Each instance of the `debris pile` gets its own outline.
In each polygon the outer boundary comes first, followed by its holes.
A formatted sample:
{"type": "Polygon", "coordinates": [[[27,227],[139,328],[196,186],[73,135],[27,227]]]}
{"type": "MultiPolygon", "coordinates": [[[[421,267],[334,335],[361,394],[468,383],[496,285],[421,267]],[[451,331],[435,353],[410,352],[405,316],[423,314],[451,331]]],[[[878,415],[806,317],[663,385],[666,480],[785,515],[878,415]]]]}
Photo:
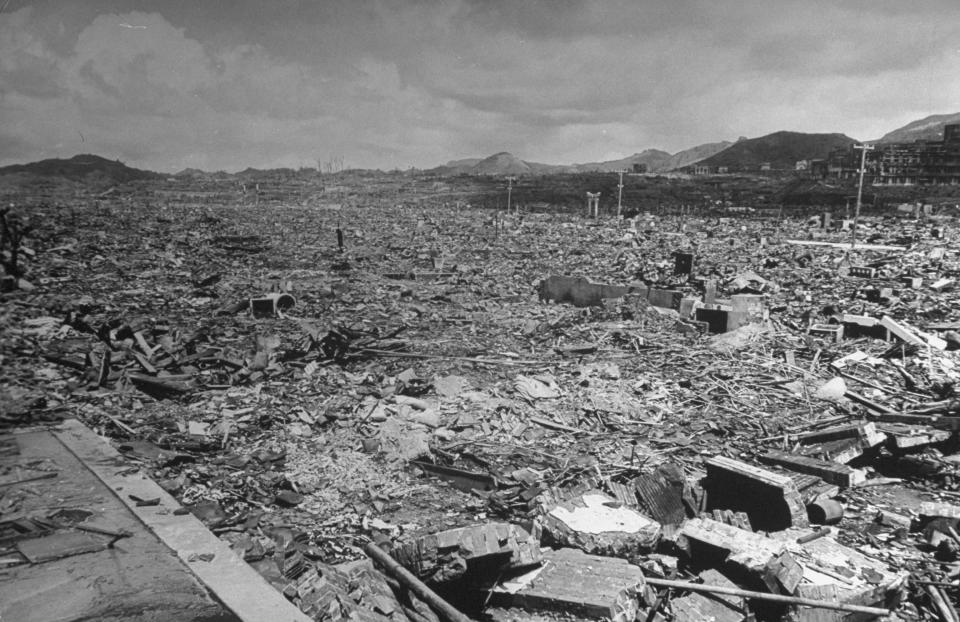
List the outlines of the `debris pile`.
{"type": "MultiPolygon", "coordinates": [[[[34,215],[51,223],[31,233],[32,252],[23,257],[36,288],[4,292],[2,348],[3,425],[36,425],[74,416],[113,441],[132,467],[150,476],[314,620],[437,620],[465,614],[499,620],[556,618],[629,620],[864,619],[892,611],[902,619],[954,619],[960,576],[960,478],[956,431],[960,425],[960,333],[953,288],[960,267],[946,222],[931,237],[928,222],[863,218],[862,243],[850,250],[848,233],[801,220],[726,220],[640,216],[622,225],[540,214],[500,215],[438,203],[374,208],[278,205],[264,209],[168,203],[138,219],[116,206],[65,212],[37,207],[34,215]]],[[[49,519],[17,516],[22,471],[7,470],[18,486],[0,489],[0,520],[7,530],[49,519]]],[[[22,550],[5,564],[43,563],[22,550]]]]}

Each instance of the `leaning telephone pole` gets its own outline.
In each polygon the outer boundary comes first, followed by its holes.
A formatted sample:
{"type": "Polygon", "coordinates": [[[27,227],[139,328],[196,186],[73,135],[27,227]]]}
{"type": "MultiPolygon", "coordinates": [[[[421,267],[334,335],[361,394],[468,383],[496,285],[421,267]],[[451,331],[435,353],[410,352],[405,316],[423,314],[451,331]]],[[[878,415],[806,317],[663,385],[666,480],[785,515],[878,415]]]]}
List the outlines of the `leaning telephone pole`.
{"type": "Polygon", "coordinates": [[[867,151],[873,150],[875,147],[861,143],[860,145],[854,145],[854,149],[862,149],[859,176],[859,180],[858,191],[855,209],[851,238],[851,251],[855,248],[857,237],[857,231],[862,199],[862,193],[865,170],[865,164],[867,151]]]}
{"type": "Polygon", "coordinates": [[[510,212],[511,200],[512,182],[516,180],[516,178],[512,176],[505,177],[508,182],[508,193],[506,209],[506,212],[509,216],[510,212]]]}

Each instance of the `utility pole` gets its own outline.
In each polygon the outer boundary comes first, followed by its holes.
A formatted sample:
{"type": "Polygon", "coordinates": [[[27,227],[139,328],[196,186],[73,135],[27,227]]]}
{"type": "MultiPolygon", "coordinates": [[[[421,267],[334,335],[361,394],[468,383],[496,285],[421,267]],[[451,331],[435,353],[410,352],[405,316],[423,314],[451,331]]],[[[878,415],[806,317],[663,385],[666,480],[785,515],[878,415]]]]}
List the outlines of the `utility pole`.
{"type": "Polygon", "coordinates": [[[619,228],[620,224],[621,212],[622,190],[624,186],[623,183],[623,176],[626,171],[623,168],[617,171],[619,174],[618,193],[617,216],[617,227],[619,228]]]}
{"type": "Polygon", "coordinates": [[[860,145],[854,145],[854,149],[858,149],[862,150],[859,177],[858,193],[855,208],[854,219],[851,237],[851,251],[855,247],[857,239],[857,230],[861,206],[863,182],[865,171],[865,163],[867,151],[873,150],[875,147],[861,143],[860,145]]]}
{"type": "Polygon", "coordinates": [[[508,192],[506,212],[509,216],[510,213],[511,199],[512,183],[517,179],[512,176],[506,177],[508,184],[508,192]]]}

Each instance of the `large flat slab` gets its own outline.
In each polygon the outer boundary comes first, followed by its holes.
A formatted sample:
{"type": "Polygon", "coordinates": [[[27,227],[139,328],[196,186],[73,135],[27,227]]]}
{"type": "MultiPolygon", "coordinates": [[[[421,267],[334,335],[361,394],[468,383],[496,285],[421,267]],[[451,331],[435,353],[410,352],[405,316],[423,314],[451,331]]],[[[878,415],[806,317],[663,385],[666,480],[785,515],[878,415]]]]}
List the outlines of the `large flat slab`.
{"type": "MultiPolygon", "coordinates": [[[[16,454],[4,452],[0,462],[5,467],[40,462],[56,476],[6,487],[7,498],[16,495],[19,500],[16,516],[46,519],[64,509],[89,514],[79,525],[128,532],[131,536],[118,540],[109,548],[110,537],[75,529],[43,531],[19,542],[17,547],[33,562],[5,568],[0,585],[0,619],[22,622],[50,622],[72,620],[122,620],[166,622],[210,620],[233,622],[241,620],[211,594],[193,572],[132,513],[112,490],[106,486],[62,443],[49,431],[30,431],[7,436],[6,447],[16,446],[16,454]]],[[[116,462],[107,467],[119,471],[116,462]]],[[[0,520],[11,518],[0,514],[0,520]]]]}
{"type": "Polygon", "coordinates": [[[618,622],[631,622],[639,609],[638,597],[645,583],[641,569],[623,559],[590,555],[576,549],[547,550],[541,567],[502,583],[493,589],[491,604],[522,608],[532,611],[556,611],[589,618],[603,618],[618,622]]]}
{"type": "Polygon", "coordinates": [[[215,536],[191,513],[178,514],[173,512],[181,507],[177,501],[152,480],[141,473],[117,468],[117,464],[124,460],[107,442],[78,421],[68,419],[56,436],[100,481],[111,489],[124,491],[118,497],[131,512],[177,556],[208,589],[242,620],[271,620],[289,622],[305,622],[310,619],[304,615],[258,573],[234,553],[228,544],[215,536]],[[160,498],[160,503],[155,506],[138,507],[129,495],[147,499],[160,498]]]}

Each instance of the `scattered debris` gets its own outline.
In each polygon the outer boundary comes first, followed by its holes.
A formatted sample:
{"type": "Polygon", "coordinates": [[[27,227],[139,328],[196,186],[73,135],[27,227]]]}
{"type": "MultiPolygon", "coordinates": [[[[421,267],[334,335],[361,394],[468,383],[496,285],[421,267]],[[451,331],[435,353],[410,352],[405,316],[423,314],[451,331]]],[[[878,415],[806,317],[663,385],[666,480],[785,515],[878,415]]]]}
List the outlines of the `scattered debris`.
{"type": "MultiPolygon", "coordinates": [[[[128,217],[133,187],[90,196],[99,208],[24,207],[51,224],[40,229],[0,245],[4,263],[0,426],[38,425],[73,415],[115,442],[126,459],[115,468],[150,476],[259,572],[313,620],[461,620],[467,613],[507,619],[554,615],[615,619],[829,619],[894,611],[903,619],[948,619],[956,597],[960,476],[956,434],[960,426],[960,323],[955,322],[957,259],[945,219],[937,237],[920,221],[864,216],[858,225],[870,242],[852,247],[839,219],[731,218],[641,212],[619,227],[600,218],[534,213],[496,215],[451,202],[413,180],[365,183],[333,208],[318,190],[295,205],[227,206],[198,181],[183,182],[199,203],[159,202],[147,218],[128,217]]],[[[0,561],[11,566],[109,547],[123,531],[63,515],[21,516],[18,509],[33,487],[59,476],[55,465],[31,463],[0,471],[0,561]]],[[[276,193],[313,190],[277,182],[276,193]]],[[[167,513],[158,498],[135,502],[167,513]]]]}

